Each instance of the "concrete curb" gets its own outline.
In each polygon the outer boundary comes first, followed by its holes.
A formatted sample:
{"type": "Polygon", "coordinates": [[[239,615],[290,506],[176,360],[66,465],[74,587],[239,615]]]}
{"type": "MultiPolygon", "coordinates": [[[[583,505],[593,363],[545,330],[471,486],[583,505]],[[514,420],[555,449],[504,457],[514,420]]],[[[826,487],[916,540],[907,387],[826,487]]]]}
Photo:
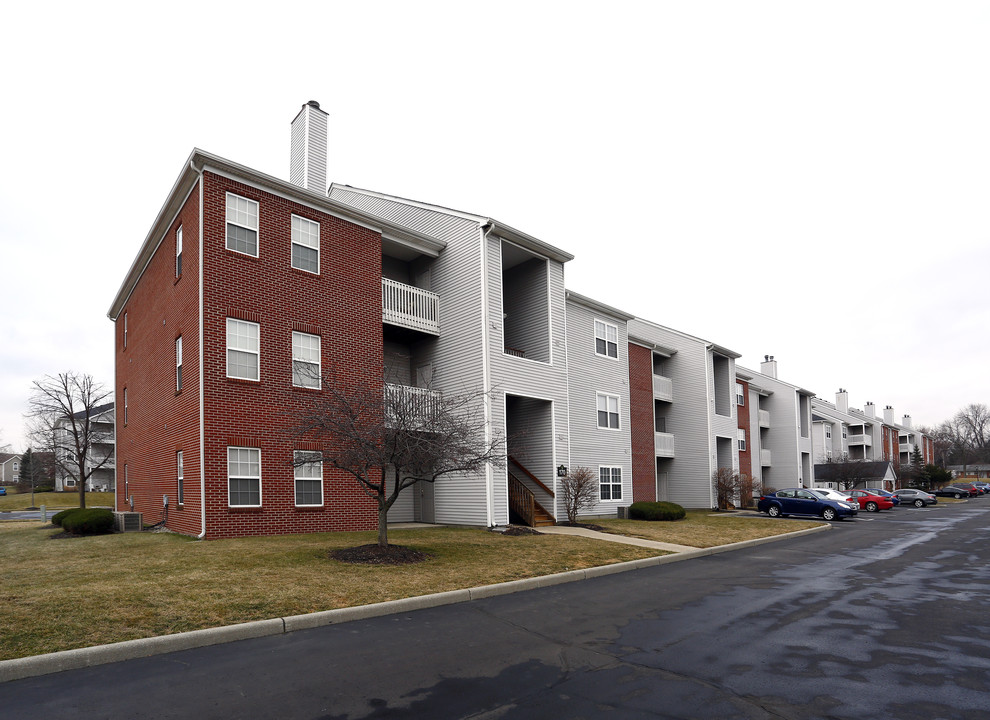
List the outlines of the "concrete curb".
{"type": "Polygon", "coordinates": [[[719,546],[519,580],[359,606],[153,637],[16,659],[0,661],[0,683],[70,670],[135,659],[241,640],[276,635],[302,630],[459,603],[584,580],[736,550],[832,529],[827,525],[789,533],[719,546]]]}

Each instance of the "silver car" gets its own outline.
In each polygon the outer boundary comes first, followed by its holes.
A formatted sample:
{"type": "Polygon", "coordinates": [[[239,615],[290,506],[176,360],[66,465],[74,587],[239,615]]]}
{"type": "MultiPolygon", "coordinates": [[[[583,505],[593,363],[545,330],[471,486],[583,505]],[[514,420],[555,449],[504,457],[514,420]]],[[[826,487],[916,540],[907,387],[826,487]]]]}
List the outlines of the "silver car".
{"type": "Polygon", "coordinates": [[[937,497],[922,490],[910,488],[902,488],[894,491],[892,494],[897,496],[900,500],[902,504],[910,504],[920,508],[932,505],[937,504],[937,497]]]}

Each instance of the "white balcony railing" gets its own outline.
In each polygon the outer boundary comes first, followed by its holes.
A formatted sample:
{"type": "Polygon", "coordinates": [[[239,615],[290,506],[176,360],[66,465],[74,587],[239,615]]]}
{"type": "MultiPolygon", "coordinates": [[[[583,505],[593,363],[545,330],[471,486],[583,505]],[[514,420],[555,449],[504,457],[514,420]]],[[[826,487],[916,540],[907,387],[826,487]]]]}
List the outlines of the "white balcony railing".
{"type": "Polygon", "coordinates": [[[439,296],[434,293],[386,278],[382,278],[382,302],[383,322],[394,325],[432,334],[439,335],[439,296]]]}
{"type": "Polygon", "coordinates": [[[653,388],[654,398],[664,401],[673,402],[672,380],[667,377],[659,375],[653,375],[653,388]]]}
{"type": "Polygon", "coordinates": [[[771,450],[761,449],[760,454],[760,459],[761,467],[771,467],[771,450]]]}
{"type": "Polygon", "coordinates": [[[766,428],[770,428],[770,416],[769,411],[765,410],[758,410],[758,421],[759,427],[766,428]]]}
{"type": "Polygon", "coordinates": [[[850,445],[861,445],[872,446],[872,436],[865,434],[859,434],[857,435],[849,435],[846,442],[850,445]]]}
{"type": "Polygon", "coordinates": [[[913,450],[913,445],[910,443],[899,443],[899,452],[906,453],[910,454],[913,450]]]}
{"type": "Polygon", "coordinates": [[[673,434],[657,432],[655,435],[655,453],[657,457],[675,457],[675,439],[673,434]]]}
{"type": "Polygon", "coordinates": [[[413,428],[421,424],[425,430],[430,424],[430,419],[436,411],[438,402],[441,396],[439,391],[422,388],[387,383],[384,390],[386,425],[393,427],[400,425],[413,428]]]}

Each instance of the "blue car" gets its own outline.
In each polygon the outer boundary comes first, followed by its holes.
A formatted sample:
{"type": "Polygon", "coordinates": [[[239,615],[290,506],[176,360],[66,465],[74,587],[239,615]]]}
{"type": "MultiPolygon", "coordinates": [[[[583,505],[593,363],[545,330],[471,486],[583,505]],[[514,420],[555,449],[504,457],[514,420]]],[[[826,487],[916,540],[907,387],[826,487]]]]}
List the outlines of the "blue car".
{"type": "Polygon", "coordinates": [[[2,487],[0,487],[0,496],[4,496],[8,494],[7,493],[6,488],[2,487]]]}
{"type": "Polygon", "coordinates": [[[761,497],[757,505],[759,512],[765,512],[771,517],[780,517],[788,515],[796,515],[817,516],[827,520],[841,519],[847,517],[855,517],[858,513],[858,503],[831,500],[813,490],[805,488],[788,488],[761,497]]]}
{"type": "Polygon", "coordinates": [[[900,500],[899,496],[891,492],[885,490],[872,488],[866,488],[866,491],[871,493],[885,497],[891,500],[894,504],[895,507],[900,504],[900,500]]]}

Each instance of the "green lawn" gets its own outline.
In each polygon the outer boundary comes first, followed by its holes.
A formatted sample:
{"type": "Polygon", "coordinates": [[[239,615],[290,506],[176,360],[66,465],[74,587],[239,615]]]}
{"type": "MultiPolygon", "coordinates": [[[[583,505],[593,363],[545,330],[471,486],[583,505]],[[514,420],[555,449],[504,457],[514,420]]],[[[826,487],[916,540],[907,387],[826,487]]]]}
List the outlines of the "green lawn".
{"type": "MultiPolygon", "coordinates": [[[[35,492],[34,497],[34,507],[44,505],[49,509],[61,509],[79,507],[78,492],[49,492],[41,493],[35,492]]],[[[7,495],[0,497],[0,511],[9,511],[26,510],[31,504],[32,496],[31,492],[23,493],[18,493],[13,488],[7,487],[7,495]]],[[[86,507],[94,507],[98,506],[113,507],[114,501],[114,494],[109,492],[87,492],[86,497],[86,507]]]]}
{"type": "Polygon", "coordinates": [[[596,520],[596,522],[611,532],[652,540],[702,548],[712,547],[811,528],[823,523],[804,520],[771,519],[766,516],[738,515],[731,513],[714,513],[709,510],[688,510],[685,519],[672,522],[661,522],[633,520],[596,520]]]}

